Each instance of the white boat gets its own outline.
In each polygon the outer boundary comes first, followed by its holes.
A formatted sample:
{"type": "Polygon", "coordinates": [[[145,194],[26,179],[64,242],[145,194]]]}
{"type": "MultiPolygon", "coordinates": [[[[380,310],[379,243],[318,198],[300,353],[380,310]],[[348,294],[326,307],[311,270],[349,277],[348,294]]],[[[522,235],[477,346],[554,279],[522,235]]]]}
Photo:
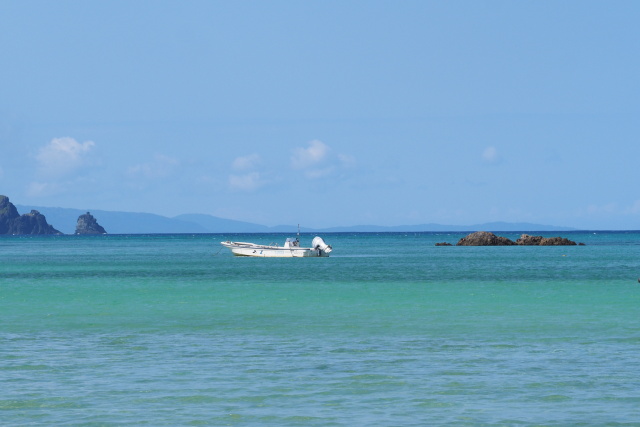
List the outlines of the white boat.
{"type": "Polygon", "coordinates": [[[300,243],[299,238],[287,238],[283,246],[273,245],[264,245],[245,242],[223,241],[221,245],[230,249],[232,253],[236,256],[269,257],[328,257],[333,248],[329,245],[327,245],[321,237],[316,236],[312,241],[311,248],[300,247],[300,243]]]}

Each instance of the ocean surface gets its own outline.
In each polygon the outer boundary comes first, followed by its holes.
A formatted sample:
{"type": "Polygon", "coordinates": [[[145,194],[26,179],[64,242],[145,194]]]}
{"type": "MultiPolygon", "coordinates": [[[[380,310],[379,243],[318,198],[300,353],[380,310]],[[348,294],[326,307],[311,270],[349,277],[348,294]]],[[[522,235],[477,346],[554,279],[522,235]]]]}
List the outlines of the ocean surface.
{"type": "MultiPolygon", "coordinates": [[[[640,426],[640,232],[596,232],[530,233],[566,237],[586,245],[567,247],[436,247],[435,242],[455,242],[467,233],[346,233],[321,236],[335,248],[330,258],[280,259],[234,257],[218,243],[225,239],[283,244],[285,235],[124,235],[33,237],[4,236],[0,238],[0,426],[65,425],[364,426],[568,426],[640,426]]],[[[301,235],[302,244],[310,244],[313,235],[301,235]]],[[[495,233],[515,240],[520,233],[495,233]]]]}

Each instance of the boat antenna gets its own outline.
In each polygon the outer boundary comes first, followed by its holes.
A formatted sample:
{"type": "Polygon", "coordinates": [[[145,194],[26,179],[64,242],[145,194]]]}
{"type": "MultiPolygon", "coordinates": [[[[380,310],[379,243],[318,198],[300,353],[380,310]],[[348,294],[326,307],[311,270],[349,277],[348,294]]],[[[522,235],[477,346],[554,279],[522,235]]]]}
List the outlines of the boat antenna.
{"type": "Polygon", "coordinates": [[[299,241],[300,233],[300,225],[298,224],[297,238],[299,241]]]}

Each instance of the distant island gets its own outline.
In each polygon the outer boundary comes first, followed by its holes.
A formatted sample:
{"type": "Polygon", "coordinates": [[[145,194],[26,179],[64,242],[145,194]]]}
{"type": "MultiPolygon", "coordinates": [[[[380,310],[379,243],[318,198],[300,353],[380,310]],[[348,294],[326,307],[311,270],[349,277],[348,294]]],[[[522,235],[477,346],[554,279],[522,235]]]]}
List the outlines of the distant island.
{"type": "MultiPolygon", "coordinates": [[[[175,234],[222,233],[292,233],[297,231],[297,225],[283,225],[272,227],[246,222],[222,218],[204,214],[183,214],[171,218],[154,214],[96,210],[92,210],[93,214],[85,210],[67,208],[13,205],[7,196],[0,195],[0,234],[106,234],[108,229],[110,234],[175,234]],[[30,213],[20,215],[19,211],[30,213]],[[100,218],[100,225],[95,217],[100,218]]],[[[538,232],[577,231],[573,228],[529,223],[492,222],[465,226],[445,225],[432,223],[415,225],[387,226],[365,225],[334,227],[317,229],[306,227],[299,228],[303,232],[327,233],[350,232],[471,232],[479,230],[507,232],[538,232]]]]}
{"type": "Polygon", "coordinates": [[[46,217],[34,208],[29,213],[20,215],[16,207],[10,202],[8,197],[0,194],[0,234],[25,235],[53,235],[62,233],[46,222],[46,217]]]}
{"type": "MultiPolygon", "coordinates": [[[[31,209],[29,213],[20,215],[16,206],[12,204],[7,196],[0,195],[0,235],[57,235],[64,234],[48,223],[46,217],[36,209],[31,209]]],[[[75,234],[106,234],[105,229],[99,225],[96,219],[88,212],[79,216],[76,223],[75,234]]]]}
{"type": "MultiPolygon", "coordinates": [[[[217,217],[204,214],[186,214],[170,217],[147,213],[120,212],[91,209],[91,214],[99,219],[100,224],[111,234],[124,234],[187,233],[191,234],[206,233],[292,233],[297,231],[297,224],[270,227],[263,225],[217,217]]],[[[362,225],[324,228],[318,229],[301,226],[301,232],[321,232],[325,233],[340,232],[471,232],[479,230],[506,232],[542,232],[575,231],[574,228],[528,223],[493,222],[461,226],[457,225],[427,224],[392,226],[362,225]]],[[[53,224],[63,234],[75,234],[78,220],[80,216],[87,214],[87,210],[53,207],[15,205],[19,210],[25,212],[35,210],[45,216],[49,224],[53,224]]]]}
{"type": "Polygon", "coordinates": [[[87,213],[79,216],[77,221],[75,233],[77,235],[107,234],[106,230],[99,224],[94,216],[90,212],[87,213]]]}

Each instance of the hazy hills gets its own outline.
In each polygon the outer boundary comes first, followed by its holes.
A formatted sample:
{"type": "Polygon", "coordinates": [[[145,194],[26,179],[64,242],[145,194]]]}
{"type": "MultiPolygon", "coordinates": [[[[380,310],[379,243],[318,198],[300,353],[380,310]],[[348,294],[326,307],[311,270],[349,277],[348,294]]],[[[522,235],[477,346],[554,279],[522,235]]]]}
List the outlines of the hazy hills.
{"type": "MultiPolygon", "coordinates": [[[[294,233],[298,230],[296,224],[272,227],[240,221],[226,219],[204,214],[184,214],[171,218],[155,214],[94,210],[89,211],[102,226],[111,234],[184,233],[272,233],[277,232],[294,233]]],[[[316,231],[321,232],[390,232],[451,231],[456,232],[479,231],[570,231],[574,228],[527,223],[492,222],[488,223],[463,226],[436,224],[428,224],[393,226],[362,225],[313,229],[306,227],[301,227],[301,231],[308,232],[316,231]]],[[[65,234],[73,234],[79,216],[88,211],[78,209],[41,207],[35,206],[15,205],[20,213],[30,212],[33,208],[46,216],[47,222],[65,234]]]]}

